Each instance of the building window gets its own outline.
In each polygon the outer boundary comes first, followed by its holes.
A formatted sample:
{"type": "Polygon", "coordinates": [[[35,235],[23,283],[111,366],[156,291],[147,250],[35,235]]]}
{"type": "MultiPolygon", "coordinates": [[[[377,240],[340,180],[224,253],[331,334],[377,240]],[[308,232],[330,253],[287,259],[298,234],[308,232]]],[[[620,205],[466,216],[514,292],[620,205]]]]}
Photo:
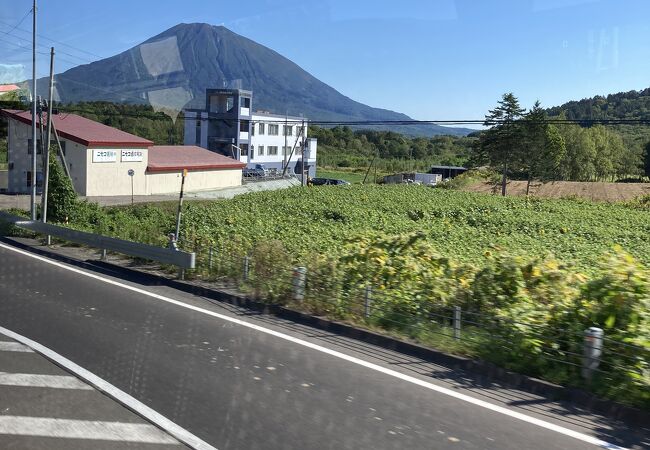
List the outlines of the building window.
{"type": "Polygon", "coordinates": [[[248,148],[249,150],[248,144],[240,144],[241,153],[241,157],[248,157],[248,148]]]}
{"type": "Polygon", "coordinates": [[[270,156],[274,156],[278,154],[278,146],[268,146],[268,155],[270,156]]]}
{"type": "MultiPolygon", "coordinates": [[[[39,172],[36,172],[36,183],[37,187],[42,187],[43,183],[43,174],[41,171],[37,171],[39,172]]],[[[27,170],[26,175],[26,185],[27,187],[31,187],[32,181],[32,172],[27,170]]]]}
{"type": "Polygon", "coordinates": [[[259,123],[258,128],[258,130],[260,135],[264,135],[265,133],[265,124],[263,123],[259,123]]]}
{"type": "MultiPolygon", "coordinates": [[[[39,138],[37,141],[37,154],[42,154],[41,140],[39,138]]],[[[32,139],[28,139],[28,154],[31,155],[32,153],[32,139]]]]}
{"type": "Polygon", "coordinates": [[[289,156],[291,154],[292,148],[291,146],[283,146],[283,152],[284,156],[289,156]]]}
{"type": "Polygon", "coordinates": [[[263,156],[264,154],[264,146],[260,146],[262,145],[258,146],[258,148],[257,152],[258,156],[263,156]]]}
{"type": "Polygon", "coordinates": [[[250,103],[251,99],[246,97],[240,97],[240,106],[243,108],[250,108],[250,103]]]}
{"type": "Polygon", "coordinates": [[[278,136],[279,132],[279,125],[273,124],[269,124],[269,135],[276,136],[278,136]]]}
{"type": "Polygon", "coordinates": [[[226,100],[226,111],[228,112],[232,112],[234,109],[234,97],[232,96],[228,96],[226,100]]]}
{"type": "Polygon", "coordinates": [[[240,123],[240,132],[244,132],[248,133],[249,131],[250,126],[250,122],[247,120],[242,120],[240,123]]]}
{"type": "Polygon", "coordinates": [[[283,128],[284,137],[285,136],[292,136],[293,130],[293,126],[289,125],[290,126],[285,125],[283,128]]]}
{"type": "Polygon", "coordinates": [[[195,134],[195,144],[196,146],[200,146],[201,144],[201,121],[199,120],[196,121],[195,134]]]}

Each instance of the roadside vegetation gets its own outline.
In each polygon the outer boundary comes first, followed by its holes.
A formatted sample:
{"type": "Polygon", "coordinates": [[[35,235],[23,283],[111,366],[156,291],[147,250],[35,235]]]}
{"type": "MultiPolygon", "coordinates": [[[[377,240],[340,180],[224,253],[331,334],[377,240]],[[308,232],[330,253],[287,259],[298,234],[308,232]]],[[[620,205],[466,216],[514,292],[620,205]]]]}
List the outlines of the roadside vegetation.
{"type": "MultiPolygon", "coordinates": [[[[348,321],[459,354],[482,358],[504,367],[563,384],[587,388],[607,397],[646,408],[650,407],[650,274],[650,243],[647,238],[650,213],[645,199],[627,204],[603,204],[572,200],[542,200],[477,194],[417,186],[368,186],[295,188],[282,191],[255,193],[217,202],[187,202],[184,213],[180,247],[197,253],[198,268],[191,276],[214,281],[233,281],[251,296],[270,303],[285,304],[321,315],[348,321]],[[589,385],[580,376],[582,333],[589,326],[604,328],[607,339],[601,370],[589,385]],[[299,303],[292,300],[291,271],[296,266],[308,267],[305,300],[299,303]],[[463,340],[453,340],[449,319],[452,307],[460,306],[468,323],[463,326],[463,340]],[[369,286],[373,292],[372,315],[364,314],[364,294],[369,286]],[[249,278],[243,279],[243,258],[248,257],[249,278]]],[[[175,203],[103,208],[79,202],[71,227],[158,245],[166,245],[166,235],[174,229],[175,203]]]]}

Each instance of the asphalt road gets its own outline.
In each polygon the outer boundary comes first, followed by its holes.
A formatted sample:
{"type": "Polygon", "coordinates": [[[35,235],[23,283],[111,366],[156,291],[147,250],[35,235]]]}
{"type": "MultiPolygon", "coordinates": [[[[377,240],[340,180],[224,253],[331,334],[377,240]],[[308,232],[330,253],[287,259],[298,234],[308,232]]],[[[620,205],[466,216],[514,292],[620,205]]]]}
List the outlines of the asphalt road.
{"type": "MultiPolygon", "coordinates": [[[[180,301],[176,304],[70,271],[9,250],[0,245],[0,325],[39,342],[109,382],[219,449],[588,449],[595,445],[454,397],[302,344],[182,305],[213,311],[311,342],[318,340],[320,331],[287,330],[282,324],[210,304],[206,300],[166,288],[124,283],[180,301]]],[[[581,424],[567,422],[564,410],[549,411],[545,414],[529,413],[533,417],[606,440],[611,432],[607,424],[583,420],[581,424]]],[[[623,433],[620,443],[641,448],[647,436],[623,433]]],[[[356,351],[356,356],[381,365],[381,357],[373,356],[356,351]]],[[[423,375],[415,375],[424,382],[444,386],[442,382],[423,375]]],[[[328,344],[321,340],[318,345],[341,351],[341,342],[328,344]]],[[[355,352],[351,342],[349,353],[355,352]]],[[[498,399],[489,402],[501,405],[498,399]]]]}

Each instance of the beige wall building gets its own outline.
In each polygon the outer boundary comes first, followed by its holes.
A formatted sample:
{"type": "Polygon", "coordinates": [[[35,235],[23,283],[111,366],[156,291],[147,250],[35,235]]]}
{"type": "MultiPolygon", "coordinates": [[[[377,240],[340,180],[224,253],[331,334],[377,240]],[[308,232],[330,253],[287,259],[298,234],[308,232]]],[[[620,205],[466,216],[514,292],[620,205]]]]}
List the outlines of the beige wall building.
{"type": "MultiPolygon", "coordinates": [[[[190,146],[154,146],[153,142],[73,114],[53,115],[53,121],[58,132],[63,150],[66,165],[76,192],[83,196],[106,196],[172,194],[179,192],[181,173],[185,168],[189,172],[185,186],[186,192],[210,190],[241,185],[243,163],[198,147],[190,146]]],[[[0,110],[0,114],[8,119],[8,160],[9,166],[8,191],[12,193],[29,193],[32,179],[31,158],[31,112],[11,110],[0,110]]],[[[43,164],[39,141],[37,145],[37,185],[42,185],[42,168],[43,164]]]]}

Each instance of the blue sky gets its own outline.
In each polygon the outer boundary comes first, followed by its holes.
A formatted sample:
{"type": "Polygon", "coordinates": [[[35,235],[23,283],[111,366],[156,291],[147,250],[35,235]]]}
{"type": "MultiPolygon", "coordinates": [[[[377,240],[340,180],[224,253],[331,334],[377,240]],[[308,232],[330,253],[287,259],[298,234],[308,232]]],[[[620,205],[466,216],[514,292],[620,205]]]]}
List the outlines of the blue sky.
{"type": "MultiPolygon", "coordinates": [[[[546,107],[595,95],[650,87],[650,0],[402,0],[398,2],[355,0],[271,0],[229,1],[185,0],[181,1],[153,0],[90,2],[86,0],[42,0],[39,11],[40,34],[73,47],[54,44],[59,52],[57,68],[61,71],[74,65],[121,52],[180,22],[205,22],[226,27],[275,50],[349,97],[367,104],[403,112],[417,119],[480,119],[505,91],[513,91],[527,108],[538,98],[546,107]]],[[[31,51],[13,44],[29,46],[30,33],[32,19],[28,16],[16,30],[10,31],[31,7],[31,0],[0,0],[0,65],[6,77],[31,76],[31,51]]],[[[40,76],[47,72],[48,56],[39,54],[40,76]]],[[[53,42],[41,38],[42,45],[49,47],[53,42]]]]}

